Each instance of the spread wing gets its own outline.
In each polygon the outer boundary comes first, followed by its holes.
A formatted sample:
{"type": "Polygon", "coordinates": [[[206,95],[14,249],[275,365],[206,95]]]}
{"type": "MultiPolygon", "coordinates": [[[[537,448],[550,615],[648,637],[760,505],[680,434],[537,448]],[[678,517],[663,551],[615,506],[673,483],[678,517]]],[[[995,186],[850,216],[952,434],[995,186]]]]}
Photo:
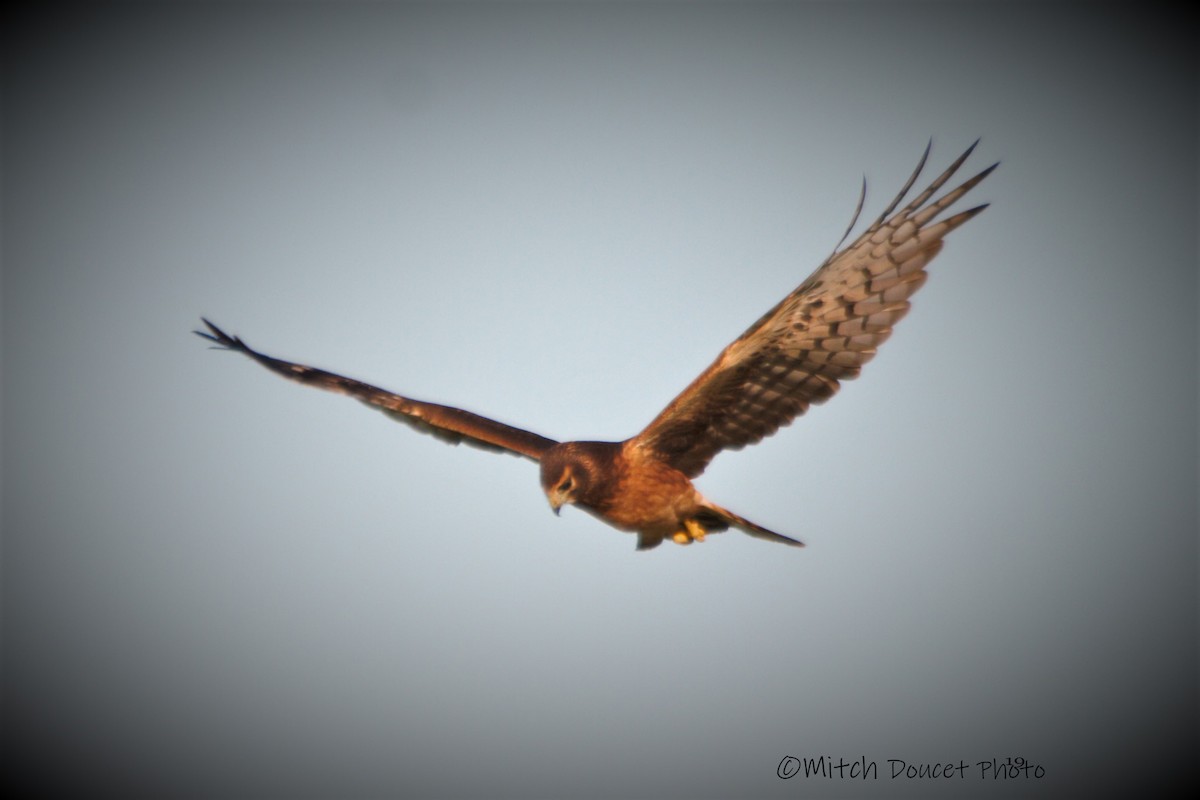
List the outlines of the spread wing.
{"type": "Polygon", "coordinates": [[[198,335],[227,349],[243,353],[274,372],[304,384],[348,395],[377,408],[418,430],[453,444],[464,443],[488,450],[513,453],[538,461],[546,450],[556,444],[554,440],[456,408],[407,398],[362,382],[318,369],[274,358],[253,350],[238,337],[230,336],[209,321],[203,319],[210,332],[194,331],[198,335]]]}
{"type": "Polygon", "coordinates": [[[998,166],[994,164],[934,201],[930,199],[956,172],[975,148],[975,143],[942,174],[901,210],[892,214],[919,176],[928,156],[929,146],[909,181],[878,219],[854,243],[835,253],[804,282],[740,336],[644,430],[630,442],[692,477],[699,475],[718,452],[758,442],[804,412],[810,404],[824,402],[838,390],[840,381],[856,377],[909,308],[908,298],[926,281],[926,264],[941,250],[944,236],[986,208],[986,203],[935,222],[938,216],[998,166]]]}

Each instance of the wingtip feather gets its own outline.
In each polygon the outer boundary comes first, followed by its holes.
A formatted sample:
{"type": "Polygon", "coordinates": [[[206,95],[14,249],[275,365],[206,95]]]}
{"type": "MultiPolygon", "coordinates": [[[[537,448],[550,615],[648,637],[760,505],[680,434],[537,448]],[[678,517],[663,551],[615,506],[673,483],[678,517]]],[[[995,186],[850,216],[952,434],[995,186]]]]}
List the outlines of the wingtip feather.
{"type": "Polygon", "coordinates": [[[193,333],[207,340],[214,342],[222,348],[236,350],[249,351],[248,347],[239,337],[230,335],[202,315],[201,320],[208,327],[209,332],[194,329],[193,333]]]}

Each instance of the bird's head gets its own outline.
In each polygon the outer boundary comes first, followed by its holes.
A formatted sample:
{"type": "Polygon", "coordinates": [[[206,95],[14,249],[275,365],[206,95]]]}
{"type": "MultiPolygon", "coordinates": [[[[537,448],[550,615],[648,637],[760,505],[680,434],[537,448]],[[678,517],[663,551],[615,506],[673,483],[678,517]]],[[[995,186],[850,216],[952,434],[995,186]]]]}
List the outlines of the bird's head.
{"type": "Polygon", "coordinates": [[[557,515],[564,504],[574,503],[576,497],[577,485],[572,469],[568,465],[558,477],[558,479],[548,484],[543,479],[543,488],[553,511],[557,515]]]}
{"type": "Polygon", "coordinates": [[[564,504],[571,504],[576,502],[583,488],[582,481],[586,474],[578,469],[577,465],[568,462],[558,465],[557,469],[547,469],[544,461],[541,476],[542,487],[553,511],[557,515],[564,504]]]}
{"type": "Polygon", "coordinates": [[[590,465],[582,455],[573,451],[569,446],[560,445],[545,453],[541,461],[541,484],[553,511],[558,514],[563,505],[576,503],[583,497],[587,489],[591,472],[590,465]]]}

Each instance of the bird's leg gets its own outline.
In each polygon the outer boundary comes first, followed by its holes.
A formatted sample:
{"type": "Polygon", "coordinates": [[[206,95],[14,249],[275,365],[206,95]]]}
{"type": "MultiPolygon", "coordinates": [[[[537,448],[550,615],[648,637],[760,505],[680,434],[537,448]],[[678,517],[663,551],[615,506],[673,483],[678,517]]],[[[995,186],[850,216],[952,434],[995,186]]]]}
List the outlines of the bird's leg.
{"type": "Polygon", "coordinates": [[[684,524],[685,530],[676,532],[672,537],[675,542],[679,544],[688,544],[694,541],[705,541],[706,532],[702,525],[694,519],[685,519],[684,524]]]}

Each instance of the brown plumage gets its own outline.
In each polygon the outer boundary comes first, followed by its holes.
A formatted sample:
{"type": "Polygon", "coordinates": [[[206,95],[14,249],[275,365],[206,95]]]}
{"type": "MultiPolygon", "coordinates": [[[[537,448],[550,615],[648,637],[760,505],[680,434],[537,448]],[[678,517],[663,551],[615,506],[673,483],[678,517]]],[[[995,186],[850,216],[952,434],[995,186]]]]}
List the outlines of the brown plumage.
{"type": "Polygon", "coordinates": [[[638,533],[638,549],[652,548],[668,537],[682,544],[704,539],[706,533],[735,528],[757,537],[798,546],[799,541],[765,529],[705,499],[691,484],[718,452],[756,443],[836,392],[842,380],[854,378],[909,309],[908,298],[926,281],[925,265],[942,249],[944,236],[983,210],[986,203],[935,222],[937,217],[996,168],[994,164],[934,201],[932,196],[952,177],[974,149],[974,144],[902,210],[895,211],[920,174],[930,151],[928,146],[911,178],[884,212],[852,244],[836,252],[804,282],[740,336],[639,434],[622,442],[560,442],[459,409],[410,399],[353,379],[264,355],[204,319],[209,331],[195,333],[224,347],[241,352],[289,379],[356,397],[421,431],[448,441],[518,454],[540,462],[542,487],[556,514],[563,504],[575,504],[620,530],[638,533]]]}

